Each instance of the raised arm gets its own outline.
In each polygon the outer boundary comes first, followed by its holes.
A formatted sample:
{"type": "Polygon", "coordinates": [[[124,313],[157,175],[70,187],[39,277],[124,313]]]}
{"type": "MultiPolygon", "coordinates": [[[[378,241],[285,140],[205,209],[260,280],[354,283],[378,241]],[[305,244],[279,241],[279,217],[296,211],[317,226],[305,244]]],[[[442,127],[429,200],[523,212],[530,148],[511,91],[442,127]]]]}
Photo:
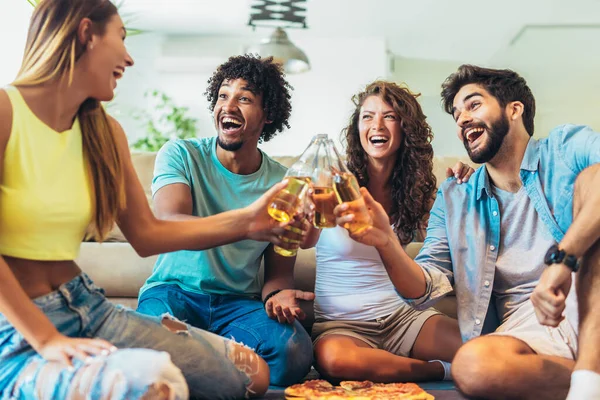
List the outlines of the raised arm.
{"type": "MultiPolygon", "coordinates": [[[[424,307],[451,291],[452,268],[445,231],[444,220],[439,205],[432,210],[427,239],[418,259],[413,261],[404,250],[399,241],[397,236],[390,226],[389,219],[382,205],[375,201],[365,188],[360,188],[367,207],[370,211],[374,222],[372,227],[368,228],[356,235],[349,235],[354,239],[364,244],[374,246],[378,251],[388,274],[398,293],[410,303],[417,307],[424,307]]],[[[336,207],[335,211],[338,225],[342,226],[353,219],[352,210],[349,203],[344,203],[336,207]]]]}
{"type": "MultiPolygon", "coordinates": [[[[113,346],[104,340],[72,339],[63,336],[43,313],[31,300],[27,295],[11,270],[4,258],[0,255],[0,312],[34,349],[40,353],[46,360],[63,362],[68,365],[72,366],[71,357],[77,357],[83,360],[89,355],[99,354],[103,351],[113,351],[113,346]]],[[[0,90],[0,177],[2,173],[6,146],[10,136],[12,125],[12,107],[5,91],[0,90]]]]}
{"type": "MultiPolygon", "coordinates": [[[[366,188],[361,188],[361,192],[373,219],[373,226],[362,231],[358,234],[349,233],[351,238],[366,245],[374,246],[379,253],[388,274],[397,291],[405,298],[419,298],[425,295],[426,289],[426,280],[422,268],[407,255],[390,225],[389,218],[382,205],[374,200],[366,188]]],[[[341,226],[354,219],[350,203],[344,203],[336,207],[337,224],[341,226]]]]}
{"type": "Polygon", "coordinates": [[[157,213],[166,220],[156,218],[148,205],[145,194],[133,166],[126,137],[121,127],[115,120],[111,119],[114,126],[119,149],[122,155],[127,199],[126,208],[119,213],[118,223],[125,236],[140,256],[146,256],[185,249],[192,250],[202,250],[246,239],[271,242],[285,246],[278,237],[284,232],[285,223],[276,222],[267,214],[267,207],[272,197],[286,185],[282,182],[275,185],[252,204],[242,209],[234,210],[203,218],[191,216],[191,193],[184,194],[185,184],[176,184],[167,186],[160,191],[157,213]]]}

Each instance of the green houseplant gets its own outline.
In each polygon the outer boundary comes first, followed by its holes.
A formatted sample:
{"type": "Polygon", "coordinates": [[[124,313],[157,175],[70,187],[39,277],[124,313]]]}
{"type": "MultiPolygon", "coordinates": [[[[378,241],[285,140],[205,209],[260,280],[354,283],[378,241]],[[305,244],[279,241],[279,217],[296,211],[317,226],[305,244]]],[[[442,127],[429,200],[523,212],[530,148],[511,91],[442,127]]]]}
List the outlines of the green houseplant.
{"type": "Polygon", "coordinates": [[[136,118],[144,123],[146,134],[129,145],[133,150],[147,151],[158,151],[165,143],[171,139],[183,139],[196,137],[197,129],[197,120],[188,116],[189,108],[177,106],[171,97],[157,90],[146,92],[146,96],[151,96],[154,100],[154,112],[151,114],[146,111],[139,114],[136,118]]]}

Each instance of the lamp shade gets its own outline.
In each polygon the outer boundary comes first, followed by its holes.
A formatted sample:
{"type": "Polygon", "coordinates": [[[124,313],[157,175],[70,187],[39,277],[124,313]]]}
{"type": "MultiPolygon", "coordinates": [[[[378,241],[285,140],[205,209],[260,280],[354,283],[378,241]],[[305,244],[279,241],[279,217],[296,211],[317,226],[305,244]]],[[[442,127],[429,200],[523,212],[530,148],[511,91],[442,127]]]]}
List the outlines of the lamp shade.
{"type": "Polygon", "coordinates": [[[287,34],[282,28],[278,27],[270,37],[262,40],[260,44],[248,48],[246,52],[258,54],[262,57],[267,57],[272,56],[275,62],[282,64],[286,73],[300,73],[310,70],[310,63],[305,53],[290,41],[287,34]]]}

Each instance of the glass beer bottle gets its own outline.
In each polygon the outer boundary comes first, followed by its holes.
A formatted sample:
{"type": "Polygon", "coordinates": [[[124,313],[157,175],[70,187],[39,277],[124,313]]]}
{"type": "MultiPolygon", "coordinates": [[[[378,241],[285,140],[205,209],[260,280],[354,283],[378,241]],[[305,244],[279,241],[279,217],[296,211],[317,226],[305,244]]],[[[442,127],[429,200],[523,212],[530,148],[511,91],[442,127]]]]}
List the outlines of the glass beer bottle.
{"type": "Polygon", "coordinates": [[[342,160],[334,146],[332,149],[333,189],[339,203],[349,203],[349,210],[344,214],[354,213],[354,221],[344,224],[344,228],[351,233],[356,234],[371,226],[373,222],[359,189],[359,185],[357,179],[348,169],[346,165],[342,160]]]}
{"type": "Polygon", "coordinates": [[[336,226],[333,210],[337,206],[338,202],[333,189],[333,172],[332,157],[334,146],[332,141],[327,138],[319,148],[314,160],[315,167],[313,171],[313,177],[312,181],[313,187],[313,195],[312,197],[315,208],[313,224],[316,228],[330,228],[336,226]]]}
{"type": "MultiPolygon", "coordinates": [[[[319,143],[323,139],[321,135],[314,136],[309,145],[305,150],[300,157],[288,170],[284,178],[288,180],[287,186],[278,193],[273,199],[268,207],[268,213],[274,219],[281,222],[289,222],[299,211],[303,211],[305,206],[306,193],[311,183],[314,167],[313,163],[319,143]]],[[[282,248],[278,246],[274,246],[275,252],[283,256],[296,256],[297,250],[290,250],[282,248]]]]}

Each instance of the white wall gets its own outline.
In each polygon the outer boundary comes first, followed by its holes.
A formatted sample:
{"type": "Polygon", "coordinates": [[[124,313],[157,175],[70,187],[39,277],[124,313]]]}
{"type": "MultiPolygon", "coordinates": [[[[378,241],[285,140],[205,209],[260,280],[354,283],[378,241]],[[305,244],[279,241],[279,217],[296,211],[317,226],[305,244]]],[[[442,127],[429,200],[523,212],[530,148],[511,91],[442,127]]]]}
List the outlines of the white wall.
{"type": "Polygon", "coordinates": [[[455,71],[461,63],[457,62],[424,60],[395,57],[394,66],[390,79],[400,83],[406,83],[412,92],[416,92],[421,94],[418,99],[421,105],[434,134],[433,145],[434,153],[439,156],[452,156],[467,155],[464,147],[456,135],[456,126],[451,116],[444,112],[441,105],[441,84],[449,74],[455,71]]]}
{"type": "MultiPolygon", "coordinates": [[[[534,95],[536,102],[535,128],[534,137],[546,137],[552,129],[559,125],[567,123],[588,125],[600,132],[600,114],[597,110],[600,105],[600,82],[597,69],[593,66],[600,62],[600,53],[584,51],[580,48],[570,48],[569,44],[585,38],[596,43],[600,40],[600,32],[591,32],[580,31],[555,33],[541,32],[533,32],[523,37],[518,43],[500,51],[486,64],[479,65],[495,68],[511,68],[525,78],[534,95]],[[565,49],[557,53],[556,48],[565,49]]],[[[433,147],[436,155],[466,155],[463,145],[456,137],[456,126],[451,116],[442,111],[440,94],[442,82],[462,64],[471,60],[459,62],[413,59],[397,57],[394,61],[394,70],[390,77],[397,82],[406,82],[412,90],[423,94],[419,99],[434,133],[433,147]]]]}
{"type": "MultiPolygon", "coordinates": [[[[470,60],[445,61],[395,57],[393,70],[389,72],[385,41],[382,37],[358,38],[316,38],[305,35],[302,30],[291,30],[288,34],[293,42],[305,51],[312,63],[312,70],[307,73],[287,76],[293,87],[291,128],[262,146],[269,153],[275,155],[299,154],[314,134],[327,133],[337,141],[341,129],[345,126],[352,109],[351,96],[373,79],[383,78],[406,83],[414,91],[423,93],[419,99],[434,133],[433,147],[436,155],[465,155],[464,147],[456,137],[456,128],[451,117],[442,111],[440,103],[440,86],[444,79],[461,64],[470,60]]],[[[152,107],[143,94],[149,89],[160,89],[173,97],[177,103],[190,107],[192,116],[197,117],[200,136],[213,136],[214,128],[204,94],[208,79],[216,67],[231,55],[242,53],[244,45],[249,45],[270,32],[251,32],[244,37],[170,36],[148,33],[128,38],[127,45],[136,63],[119,83],[115,100],[107,108],[121,122],[132,141],[143,134],[143,126],[132,117],[135,111],[152,107]]],[[[600,31],[592,29],[538,30],[533,29],[524,34],[517,43],[508,44],[489,60],[489,66],[513,68],[528,80],[537,100],[536,136],[545,136],[553,126],[566,122],[588,124],[600,131],[600,115],[597,111],[600,100],[600,81],[595,67],[600,61],[600,52],[589,51],[600,39],[600,31]],[[569,46],[581,42],[588,46],[569,46]]],[[[15,77],[21,62],[32,7],[24,0],[0,0],[0,33],[4,39],[0,42],[0,86],[10,83],[15,77]]]]}
{"type": "Polygon", "coordinates": [[[15,78],[21,64],[24,49],[26,41],[27,31],[30,17],[33,11],[33,7],[24,0],[0,0],[0,34],[2,38],[0,42],[0,52],[1,56],[0,67],[0,87],[11,83],[15,78]]]}
{"type": "Polygon", "coordinates": [[[162,80],[154,66],[155,60],[159,57],[164,36],[159,34],[145,33],[141,35],[132,36],[127,38],[127,48],[134,61],[134,66],[127,69],[123,78],[119,80],[113,101],[107,105],[107,111],[120,122],[131,141],[143,134],[143,127],[141,122],[133,117],[141,111],[150,109],[151,103],[144,95],[147,90],[160,88],[159,83],[162,80]]]}
{"type": "MultiPolygon", "coordinates": [[[[307,73],[286,76],[293,88],[292,94],[292,116],[290,120],[291,129],[283,132],[269,142],[260,146],[268,153],[274,155],[296,155],[304,149],[312,136],[318,133],[326,133],[338,141],[340,131],[347,122],[353,107],[350,99],[352,95],[372,80],[387,76],[387,58],[384,40],[379,38],[342,40],[322,38],[318,40],[311,39],[299,40],[292,38],[297,45],[305,51],[311,62],[311,70],[307,73]]],[[[114,108],[131,138],[138,136],[143,131],[127,115],[133,108],[146,105],[141,95],[146,89],[159,89],[171,96],[181,105],[190,106],[191,114],[198,119],[199,137],[212,136],[216,133],[204,94],[208,80],[217,66],[230,56],[243,53],[243,43],[249,43],[248,38],[211,38],[182,36],[160,37],[156,35],[146,38],[142,35],[128,40],[128,47],[135,58],[136,64],[119,85],[119,93],[114,108]]]]}

